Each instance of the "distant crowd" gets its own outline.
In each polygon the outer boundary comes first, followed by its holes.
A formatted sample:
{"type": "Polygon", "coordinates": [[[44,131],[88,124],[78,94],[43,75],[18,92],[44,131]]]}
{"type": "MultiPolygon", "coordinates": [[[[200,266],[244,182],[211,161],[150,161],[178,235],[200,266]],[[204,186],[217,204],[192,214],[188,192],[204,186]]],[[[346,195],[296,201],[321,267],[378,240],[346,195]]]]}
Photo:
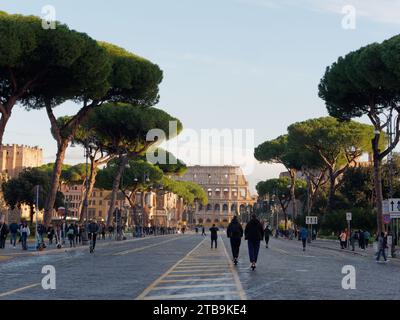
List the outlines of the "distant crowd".
{"type": "MultiPolygon", "coordinates": [[[[4,222],[0,222],[0,249],[4,249],[8,238],[10,242],[11,247],[15,249],[20,245],[23,250],[28,250],[28,240],[31,234],[36,230],[36,239],[35,244],[40,251],[48,246],[54,245],[60,248],[66,245],[72,248],[83,244],[85,231],[85,225],[77,222],[71,223],[64,221],[60,221],[53,223],[47,227],[40,223],[36,227],[36,223],[30,226],[26,221],[19,223],[13,222],[8,225],[4,222]]],[[[88,230],[89,234],[95,232],[99,240],[113,239],[120,240],[127,240],[127,231],[125,226],[116,226],[115,224],[108,226],[103,222],[99,223],[91,220],[89,225],[92,230],[88,230]]],[[[166,227],[148,227],[134,226],[132,232],[132,237],[144,237],[154,235],[164,235],[180,233],[184,233],[185,229],[181,229],[166,227]]]]}

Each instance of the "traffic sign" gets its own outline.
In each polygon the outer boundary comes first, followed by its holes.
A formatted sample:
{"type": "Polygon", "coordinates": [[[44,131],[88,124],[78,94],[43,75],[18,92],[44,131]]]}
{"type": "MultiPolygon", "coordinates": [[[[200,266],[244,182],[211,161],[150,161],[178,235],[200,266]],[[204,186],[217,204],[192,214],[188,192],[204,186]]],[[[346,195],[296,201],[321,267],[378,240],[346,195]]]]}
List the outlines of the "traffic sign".
{"type": "Polygon", "coordinates": [[[390,224],[391,220],[391,216],[387,214],[383,215],[383,220],[384,224],[390,224]]]}
{"type": "Polygon", "coordinates": [[[352,221],[352,214],[353,213],[349,212],[347,213],[346,214],[346,220],[348,221],[352,221]]]}
{"type": "Polygon", "coordinates": [[[389,212],[387,213],[395,213],[399,212],[400,214],[400,199],[396,198],[392,199],[390,199],[388,200],[389,204],[389,212]]]}
{"type": "Polygon", "coordinates": [[[306,216],[306,224],[309,225],[317,225],[318,223],[318,217],[316,216],[306,216]]]}
{"type": "Polygon", "coordinates": [[[389,200],[386,200],[382,201],[383,210],[383,214],[388,214],[390,213],[389,208],[389,200]]]}

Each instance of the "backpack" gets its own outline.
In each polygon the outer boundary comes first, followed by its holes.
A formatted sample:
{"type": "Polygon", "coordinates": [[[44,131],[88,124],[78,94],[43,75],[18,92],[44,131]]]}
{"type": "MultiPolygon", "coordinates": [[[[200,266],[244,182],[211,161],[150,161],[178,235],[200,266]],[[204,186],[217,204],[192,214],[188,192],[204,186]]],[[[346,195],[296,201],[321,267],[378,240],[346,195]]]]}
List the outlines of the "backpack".
{"type": "Polygon", "coordinates": [[[72,228],[70,228],[67,233],[68,236],[70,236],[74,235],[74,229],[72,228]]]}

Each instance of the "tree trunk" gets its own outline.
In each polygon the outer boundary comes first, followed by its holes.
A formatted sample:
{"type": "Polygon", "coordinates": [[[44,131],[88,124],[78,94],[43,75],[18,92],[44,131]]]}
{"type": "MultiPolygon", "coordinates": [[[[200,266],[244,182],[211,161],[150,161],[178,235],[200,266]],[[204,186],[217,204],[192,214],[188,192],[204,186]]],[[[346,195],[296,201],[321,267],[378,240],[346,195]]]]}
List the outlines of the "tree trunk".
{"type": "Polygon", "coordinates": [[[33,223],[33,216],[35,212],[34,209],[34,205],[32,204],[30,204],[30,226],[32,229],[33,223]]]}
{"type": "Polygon", "coordinates": [[[2,141],[4,134],[6,126],[10,117],[10,114],[8,114],[2,113],[0,120],[0,146],[2,146],[2,141]]]}
{"type": "Polygon", "coordinates": [[[383,207],[382,203],[383,201],[382,182],[381,165],[381,161],[377,144],[373,144],[374,152],[374,182],[376,198],[377,216],[377,230],[378,234],[379,234],[384,231],[383,224],[383,207]]]}
{"type": "Polygon", "coordinates": [[[86,217],[86,213],[90,196],[92,194],[96,180],[97,172],[97,166],[96,162],[92,160],[90,164],[89,183],[89,187],[86,191],[86,183],[85,186],[85,193],[83,199],[84,199],[83,204],[83,206],[79,212],[80,212],[80,223],[83,223],[86,217]]]}
{"type": "Polygon", "coordinates": [[[329,168],[329,191],[327,203],[327,210],[328,212],[332,210],[335,192],[336,182],[336,177],[334,172],[332,168],[329,168]]]}
{"type": "Polygon", "coordinates": [[[62,171],[62,167],[65,156],[65,154],[68,144],[68,140],[65,140],[59,145],[53,170],[50,190],[46,200],[44,214],[44,223],[46,227],[51,223],[52,213],[54,206],[59,185],[60,176],[62,171]]]}
{"type": "Polygon", "coordinates": [[[120,157],[120,159],[118,169],[115,177],[114,178],[112,193],[111,194],[110,205],[107,218],[107,224],[109,227],[112,223],[112,219],[113,215],[116,205],[118,194],[120,187],[121,178],[129,159],[127,155],[124,155],[120,157]]]}
{"type": "Polygon", "coordinates": [[[297,216],[297,208],[295,192],[296,173],[296,171],[294,170],[290,170],[291,183],[290,194],[291,199],[292,203],[292,211],[293,209],[292,215],[293,221],[297,216]]]}

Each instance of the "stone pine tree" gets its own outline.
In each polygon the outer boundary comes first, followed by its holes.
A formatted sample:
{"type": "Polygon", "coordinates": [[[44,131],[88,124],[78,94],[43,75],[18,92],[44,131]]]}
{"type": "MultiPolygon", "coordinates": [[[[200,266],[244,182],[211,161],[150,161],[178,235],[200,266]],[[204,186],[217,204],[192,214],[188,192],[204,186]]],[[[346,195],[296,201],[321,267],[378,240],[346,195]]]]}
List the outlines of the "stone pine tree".
{"type": "Polygon", "coordinates": [[[50,89],[46,98],[53,100],[61,100],[78,97],[85,89],[91,88],[106,89],[106,77],[109,72],[109,67],[98,45],[86,35],[71,30],[65,25],[58,23],[55,30],[46,30],[42,28],[42,19],[33,16],[11,15],[0,11],[0,120],[0,146],[7,123],[11,116],[13,108],[17,104],[35,107],[35,102],[43,99],[42,88],[50,89]]]}
{"type": "Polygon", "coordinates": [[[36,89],[38,98],[29,101],[28,108],[45,108],[51,124],[51,129],[53,136],[57,142],[57,154],[53,174],[52,189],[46,204],[45,210],[46,222],[49,218],[50,214],[66,150],[78,130],[79,126],[92,111],[106,102],[125,102],[144,107],[150,106],[158,102],[158,86],[162,79],[162,73],[158,66],[145,59],[110,44],[100,43],[86,37],[86,46],[80,58],[72,68],[68,69],[68,73],[62,77],[53,80],[55,85],[58,81],[63,83],[65,76],[75,80],[72,87],[64,87],[60,90],[55,86],[40,87],[36,89]],[[81,104],[81,109],[65,123],[61,125],[54,116],[53,109],[65,100],[72,100],[81,104]]]}
{"type": "Polygon", "coordinates": [[[323,163],[326,169],[329,178],[328,211],[334,208],[334,197],[340,181],[340,178],[349,167],[355,165],[363,154],[371,152],[371,144],[370,142],[374,135],[374,128],[371,126],[352,121],[346,122],[341,122],[332,117],[323,117],[293,124],[288,129],[290,144],[294,146],[295,154],[300,149],[309,151],[323,163]]]}
{"type": "Polygon", "coordinates": [[[109,224],[115,209],[115,204],[120,186],[122,175],[128,164],[129,160],[143,156],[150,147],[155,145],[163,140],[172,138],[182,130],[182,125],[180,121],[162,110],[152,107],[144,107],[127,104],[117,103],[110,103],[102,106],[92,115],[98,120],[93,123],[93,128],[97,133],[97,139],[103,142],[106,147],[107,153],[115,155],[115,160],[113,163],[117,168],[115,172],[110,203],[111,202],[108,213],[108,222],[109,224]],[[148,133],[153,129],[159,129],[163,134],[155,139],[148,139],[148,133]],[[171,122],[177,123],[177,132],[169,132],[171,122]],[[109,124],[105,127],[101,126],[105,123],[109,124]]]}
{"type": "Polygon", "coordinates": [[[283,135],[273,140],[264,142],[255,149],[254,155],[257,160],[261,162],[267,163],[271,163],[282,164],[286,169],[290,177],[290,183],[286,187],[290,187],[290,197],[289,201],[292,201],[293,209],[293,214],[295,217],[297,213],[297,209],[295,193],[295,186],[297,174],[298,171],[301,170],[301,163],[298,155],[288,143],[288,135],[283,135]]]}
{"type": "MultiPolygon", "coordinates": [[[[277,200],[280,207],[284,215],[285,225],[284,227],[285,231],[288,229],[288,218],[287,211],[289,204],[291,200],[291,190],[288,189],[287,186],[291,181],[288,177],[277,179],[271,179],[264,181],[259,182],[256,187],[259,196],[262,197],[268,195],[275,198],[274,200],[277,200]]],[[[295,188],[295,192],[297,196],[304,194],[306,190],[306,183],[300,180],[296,180],[294,184],[295,188]]]]}
{"type": "Polygon", "coordinates": [[[383,159],[393,151],[400,139],[400,99],[400,36],[396,36],[380,44],[376,43],[363,47],[340,58],[327,69],[319,85],[319,95],[325,102],[330,115],[342,120],[347,120],[366,115],[374,127],[374,136],[372,140],[372,148],[374,167],[374,179],[376,199],[378,232],[383,231],[383,211],[382,176],[381,169],[383,159]],[[386,147],[381,148],[382,136],[388,126],[393,126],[395,135],[386,147]]]}

